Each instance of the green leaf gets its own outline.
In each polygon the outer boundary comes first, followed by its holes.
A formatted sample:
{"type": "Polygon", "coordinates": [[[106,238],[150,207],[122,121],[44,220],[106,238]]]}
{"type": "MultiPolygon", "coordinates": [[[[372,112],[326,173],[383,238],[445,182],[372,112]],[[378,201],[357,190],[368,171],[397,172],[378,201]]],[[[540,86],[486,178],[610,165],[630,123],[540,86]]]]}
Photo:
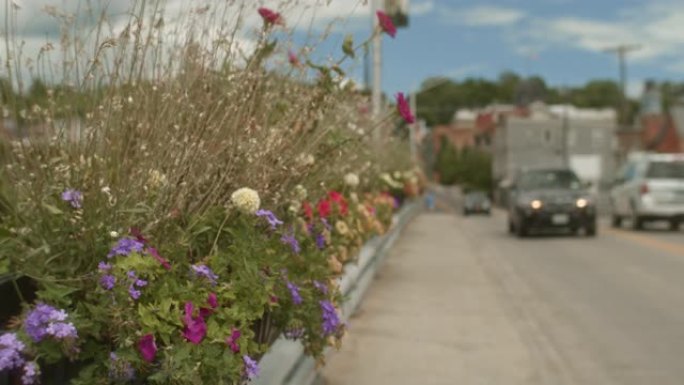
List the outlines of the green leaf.
{"type": "Polygon", "coordinates": [[[46,209],[52,214],[54,215],[58,215],[63,214],[63,211],[62,211],[58,208],[54,206],[44,202],[42,202],[42,206],[46,209]]]}
{"type": "Polygon", "coordinates": [[[42,285],[43,289],[38,291],[37,294],[39,298],[54,305],[65,304],[70,304],[71,302],[69,295],[80,290],[76,288],[51,282],[43,282],[42,285]]]}
{"type": "Polygon", "coordinates": [[[342,47],[343,53],[354,59],[355,55],[355,54],[353,46],[353,35],[349,34],[345,36],[345,38],[342,47]]]}

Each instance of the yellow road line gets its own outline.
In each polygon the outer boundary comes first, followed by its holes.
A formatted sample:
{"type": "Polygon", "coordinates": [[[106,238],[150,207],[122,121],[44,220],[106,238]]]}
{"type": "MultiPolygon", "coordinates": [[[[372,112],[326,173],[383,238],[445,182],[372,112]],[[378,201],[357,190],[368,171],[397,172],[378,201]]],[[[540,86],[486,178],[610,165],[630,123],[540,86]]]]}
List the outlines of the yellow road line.
{"type": "Polygon", "coordinates": [[[640,234],[623,230],[619,230],[607,228],[603,230],[604,232],[621,238],[629,240],[644,246],[681,256],[684,256],[684,244],[679,244],[666,241],[640,234]]]}

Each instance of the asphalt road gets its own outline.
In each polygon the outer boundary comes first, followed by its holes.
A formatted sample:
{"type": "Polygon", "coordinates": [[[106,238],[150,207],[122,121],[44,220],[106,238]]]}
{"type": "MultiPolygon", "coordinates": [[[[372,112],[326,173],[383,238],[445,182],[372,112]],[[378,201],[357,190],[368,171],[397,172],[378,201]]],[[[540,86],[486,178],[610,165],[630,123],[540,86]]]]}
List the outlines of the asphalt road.
{"type": "Polygon", "coordinates": [[[526,384],[606,384],[611,385],[684,384],[684,232],[670,232],[656,226],[646,231],[636,232],[600,226],[597,238],[562,235],[542,236],[518,239],[507,234],[505,215],[500,211],[489,217],[463,217],[454,213],[425,213],[412,223],[381,271],[379,278],[371,289],[359,316],[352,321],[349,338],[340,352],[332,356],[324,375],[328,384],[526,384]]]}

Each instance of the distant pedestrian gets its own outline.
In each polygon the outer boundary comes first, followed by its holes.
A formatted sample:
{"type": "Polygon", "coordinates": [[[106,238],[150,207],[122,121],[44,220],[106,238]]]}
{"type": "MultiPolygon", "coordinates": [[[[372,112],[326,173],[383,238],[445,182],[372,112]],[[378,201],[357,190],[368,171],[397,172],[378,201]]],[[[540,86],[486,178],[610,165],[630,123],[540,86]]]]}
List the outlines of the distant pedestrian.
{"type": "Polygon", "coordinates": [[[428,210],[433,211],[435,208],[435,197],[434,192],[430,191],[429,190],[426,194],[425,199],[425,203],[428,210]]]}

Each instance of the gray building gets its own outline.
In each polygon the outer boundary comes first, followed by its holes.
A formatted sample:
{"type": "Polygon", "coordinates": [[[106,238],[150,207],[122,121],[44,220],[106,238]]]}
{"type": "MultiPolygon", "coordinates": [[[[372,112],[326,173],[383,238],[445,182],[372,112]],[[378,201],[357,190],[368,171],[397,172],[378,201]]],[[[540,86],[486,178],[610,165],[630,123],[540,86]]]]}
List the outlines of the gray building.
{"type": "Polygon", "coordinates": [[[613,177],[615,166],[614,156],[616,143],[613,135],[616,125],[616,115],[614,110],[579,109],[572,106],[548,106],[538,103],[530,106],[530,115],[526,117],[509,116],[502,119],[496,130],[493,140],[493,177],[498,185],[496,195],[500,203],[506,202],[506,185],[519,172],[529,169],[549,167],[570,167],[585,181],[591,182],[593,192],[602,199],[613,177]]]}

